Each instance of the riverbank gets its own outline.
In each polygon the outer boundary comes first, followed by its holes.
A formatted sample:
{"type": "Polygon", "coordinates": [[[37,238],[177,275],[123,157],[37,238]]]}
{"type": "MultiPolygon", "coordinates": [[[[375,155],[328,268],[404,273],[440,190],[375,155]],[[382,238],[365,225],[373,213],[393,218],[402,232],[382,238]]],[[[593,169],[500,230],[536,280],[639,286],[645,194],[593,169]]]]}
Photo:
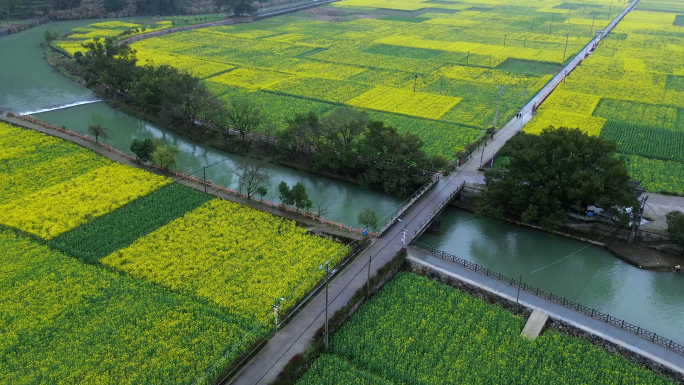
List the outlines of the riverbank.
{"type": "Polygon", "coordinates": [[[34,19],[17,21],[13,22],[0,22],[0,37],[19,32],[35,27],[48,23],[51,21],[49,18],[40,18],[38,19],[34,19]]]}
{"type": "Polygon", "coordinates": [[[172,172],[162,170],[144,163],[133,160],[125,156],[84,138],[34,123],[29,122],[19,118],[7,116],[0,116],[0,120],[22,127],[40,132],[72,142],[82,147],[87,148],[102,156],[118,163],[141,169],[155,174],[173,178],[176,182],[200,191],[205,191],[209,194],[258,210],[290,220],[294,221],[309,232],[316,235],[346,243],[352,240],[358,240],[362,238],[359,230],[351,231],[350,227],[332,223],[324,223],[305,213],[294,212],[290,209],[284,210],[273,204],[263,203],[255,199],[248,199],[243,196],[232,194],[225,189],[218,186],[206,186],[200,182],[185,178],[180,178],[172,172]]]}
{"type": "MultiPolygon", "coordinates": [[[[106,103],[113,108],[132,116],[161,126],[185,138],[207,147],[285,167],[305,173],[372,188],[399,197],[408,196],[416,190],[433,175],[426,170],[435,169],[447,173],[454,168],[443,159],[434,160],[417,152],[410,154],[418,166],[408,168],[404,171],[410,173],[411,177],[405,178],[405,182],[398,187],[393,183],[387,181],[392,179],[384,171],[375,176],[371,183],[365,184],[360,183],[367,174],[364,168],[379,168],[378,164],[385,164],[367,154],[366,158],[360,154],[358,163],[346,169],[335,168],[335,162],[326,158],[327,165],[316,167],[314,154],[321,149],[313,150],[298,141],[296,145],[290,139],[277,143],[275,133],[271,130],[265,133],[257,132],[248,132],[242,135],[238,130],[230,128],[228,138],[222,137],[225,133],[214,124],[177,113],[177,109],[164,108],[158,113],[152,114],[140,107],[115,96],[106,97],[101,95],[106,103]]],[[[52,46],[45,46],[44,50],[46,60],[51,67],[77,83],[83,84],[85,75],[81,66],[65,52],[52,46]]],[[[401,134],[392,131],[398,140],[408,140],[401,134]]],[[[270,128],[272,122],[262,122],[262,127],[270,128]]],[[[390,151],[389,157],[396,155],[390,151]]],[[[357,136],[363,139],[363,134],[357,136]]]]}
{"type": "MultiPolygon", "coordinates": [[[[612,254],[630,264],[640,268],[654,271],[669,272],[673,270],[674,266],[684,264],[684,253],[680,252],[679,256],[650,248],[649,245],[653,247],[668,245],[669,236],[661,233],[649,234],[646,238],[655,238],[656,240],[650,242],[639,239],[635,239],[632,244],[627,244],[628,232],[618,228],[611,228],[607,225],[570,222],[552,234],[578,240],[606,248],[612,254]]],[[[464,193],[459,200],[454,200],[451,206],[469,211],[477,214],[477,204],[475,196],[464,193]]],[[[506,218],[504,221],[517,225],[526,227],[541,231],[545,231],[541,227],[521,222],[512,218],[506,218]]]]}

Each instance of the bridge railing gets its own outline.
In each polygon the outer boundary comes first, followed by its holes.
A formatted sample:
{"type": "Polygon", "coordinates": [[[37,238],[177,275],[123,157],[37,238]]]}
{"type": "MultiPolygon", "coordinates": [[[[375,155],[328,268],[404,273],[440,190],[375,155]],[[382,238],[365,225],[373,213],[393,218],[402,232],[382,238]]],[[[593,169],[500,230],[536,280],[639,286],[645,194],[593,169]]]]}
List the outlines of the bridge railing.
{"type": "Polygon", "coordinates": [[[378,231],[377,237],[379,237],[396,222],[399,218],[428,192],[438,183],[440,178],[438,176],[434,176],[418,190],[411,195],[406,201],[407,203],[403,205],[395,215],[388,220],[382,228],[378,231]]]}
{"type": "Polygon", "coordinates": [[[420,236],[434,219],[434,217],[446,207],[453,199],[457,194],[463,190],[466,184],[465,181],[455,190],[443,201],[439,205],[421,225],[417,230],[412,233],[410,240],[414,239],[420,236]]]}
{"type": "Polygon", "coordinates": [[[475,263],[455,256],[438,249],[432,246],[426,245],[416,241],[412,241],[410,245],[479,273],[488,276],[515,287],[519,287],[522,290],[553,302],[586,315],[593,318],[615,326],[649,340],[680,354],[684,354],[684,346],[676,342],[615,317],[588,307],[581,304],[538,288],[527,284],[515,279],[481,266],[475,263]]]}

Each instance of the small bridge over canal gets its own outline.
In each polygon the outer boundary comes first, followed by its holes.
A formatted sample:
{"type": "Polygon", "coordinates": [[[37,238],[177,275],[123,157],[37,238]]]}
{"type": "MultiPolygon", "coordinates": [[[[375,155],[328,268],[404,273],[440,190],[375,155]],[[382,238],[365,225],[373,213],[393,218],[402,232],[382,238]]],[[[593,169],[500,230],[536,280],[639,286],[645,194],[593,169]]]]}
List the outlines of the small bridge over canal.
{"type": "MultiPolygon", "coordinates": [[[[452,173],[445,177],[436,178],[411,197],[403,207],[386,224],[380,231],[379,237],[359,256],[344,269],[331,278],[330,285],[329,314],[333,314],[348,303],[357,290],[364,288],[368,277],[376,275],[378,268],[392,260],[402,247],[420,236],[433,221],[467,184],[484,184],[484,175],[480,170],[481,166],[490,162],[507,141],[521,130],[533,118],[533,111],[555,88],[592,50],[612,29],[640,0],[635,0],[600,33],[580,51],[560,73],[547,83],[543,89],[524,106],[521,117],[513,119],[500,128],[484,146],[472,150],[467,159],[452,173]],[[402,234],[405,230],[406,238],[402,243],[402,234]]],[[[324,323],[326,303],[325,295],[319,293],[290,320],[287,326],[274,335],[263,348],[237,373],[232,373],[220,382],[241,385],[268,384],[274,380],[293,356],[304,352],[309,346],[316,332],[324,323]]]]}

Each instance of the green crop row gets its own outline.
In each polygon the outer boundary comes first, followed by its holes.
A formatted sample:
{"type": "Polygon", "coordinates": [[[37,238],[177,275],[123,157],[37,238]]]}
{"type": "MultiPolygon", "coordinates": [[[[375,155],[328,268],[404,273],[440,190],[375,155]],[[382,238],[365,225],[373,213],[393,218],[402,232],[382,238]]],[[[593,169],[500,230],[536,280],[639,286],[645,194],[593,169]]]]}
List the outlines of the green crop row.
{"type": "Polygon", "coordinates": [[[648,158],[673,161],[684,162],[684,131],[675,131],[654,127],[639,126],[625,122],[615,121],[608,120],[601,130],[600,136],[615,142],[617,146],[617,152],[627,154],[631,154],[643,156],[648,158]]]}
{"type": "MultiPolygon", "coordinates": [[[[304,376],[298,385],[330,383],[330,378],[346,378],[350,372],[370,372],[392,383],[415,384],[518,384],[523,383],[598,384],[633,383],[666,384],[667,380],[618,355],[610,355],[586,342],[554,331],[547,331],[532,341],[520,336],[525,320],[501,308],[473,298],[466,294],[447,286],[410,273],[400,273],[367,304],[362,307],[341,329],[332,336],[330,349],[340,360],[326,360],[323,368],[314,364],[312,373],[304,376]],[[356,368],[351,368],[347,361],[356,368]]],[[[336,383],[354,383],[340,380],[336,383]]]]}
{"type": "Polygon", "coordinates": [[[331,354],[324,354],[317,359],[297,383],[297,385],[345,384],[370,385],[391,385],[393,383],[374,374],[357,368],[347,360],[331,354]]]}
{"type": "Polygon", "coordinates": [[[49,244],[54,247],[87,263],[96,263],[102,258],[119,249],[126,247],[142,236],[154,231],[186,213],[195,209],[212,198],[212,196],[173,182],[118,209],[51,240],[49,244]]]}

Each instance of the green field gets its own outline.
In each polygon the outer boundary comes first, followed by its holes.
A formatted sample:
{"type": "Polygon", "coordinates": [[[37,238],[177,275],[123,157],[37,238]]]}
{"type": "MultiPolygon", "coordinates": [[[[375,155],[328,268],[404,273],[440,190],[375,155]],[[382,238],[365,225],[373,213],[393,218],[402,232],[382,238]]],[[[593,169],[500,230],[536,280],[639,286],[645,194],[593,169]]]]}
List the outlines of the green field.
{"type": "Polygon", "coordinates": [[[580,1],[568,2],[573,7],[558,7],[559,2],[547,0],[531,3],[521,0],[508,0],[484,5],[475,1],[356,0],[342,2],[292,15],[266,19],[251,23],[201,29],[171,34],[134,43],[139,63],[168,64],[186,70],[203,79],[210,90],[227,102],[240,95],[248,98],[264,112],[272,124],[281,127],[298,112],[313,110],[323,115],[343,104],[368,110],[373,119],[381,120],[401,130],[416,133],[426,144],[427,152],[450,157],[482,135],[482,131],[495,123],[500,126],[514,115],[560,68],[563,63],[590,41],[593,29],[601,28],[624,5],[602,0],[588,6],[580,1]],[[496,113],[499,96],[499,87],[503,87],[498,119],[496,113]]]}
{"type": "Polygon", "coordinates": [[[282,296],[281,311],[291,307],[316,284],[324,273],[316,268],[327,259],[334,264],[348,252],[346,246],[309,234],[295,223],[176,184],[161,176],[112,162],[81,146],[36,132],[0,122],[0,280],[0,353],[0,383],[169,383],[178,384],[211,383],[251,342],[272,330],[272,299],[282,296]]]}
{"type": "Polygon", "coordinates": [[[627,155],[629,169],[633,180],[641,181],[648,191],[684,194],[684,180],[681,176],[684,163],[682,148],[684,141],[684,63],[681,58],[684,53],[684,27],[679,21],[684,10],[684,4],[670,0],[642,0],[617,26],[598,47],[551,95],[540,107],[538,115],[524,129],[528,132],[538,132],[547,125],[577,127],[584,131],[616,142],[618,152],[627,155]]]}
{"type": "Polygon", "coordinates": [[[457,384],[667,384],[668,380],[653,373],[618,355],[610,355],[586,342],[554,331],[544,331],[534,342],[519,336],[526,320],[505,310],[447,286],[410,273],[403,272],[399,274],[343,325],[330,339],[330,354],[320,356],[296,385],[333,384],[457,384]]]}
{"type": "Polygon", "coordinates": [[[229,314],[198,302],[185,296],[169,292],[152,284],[94,266],[87,265],[27,238],[6,230],[0,230],[0,247],[3,251],[0,256],[0,327],[3,331],[0,347],[3,358],[0,362],[0,383],[112,383],[129,384],[150,382],[159,383],[191,383],[245,334],[247,325],[238,325],[229,314]]]}

